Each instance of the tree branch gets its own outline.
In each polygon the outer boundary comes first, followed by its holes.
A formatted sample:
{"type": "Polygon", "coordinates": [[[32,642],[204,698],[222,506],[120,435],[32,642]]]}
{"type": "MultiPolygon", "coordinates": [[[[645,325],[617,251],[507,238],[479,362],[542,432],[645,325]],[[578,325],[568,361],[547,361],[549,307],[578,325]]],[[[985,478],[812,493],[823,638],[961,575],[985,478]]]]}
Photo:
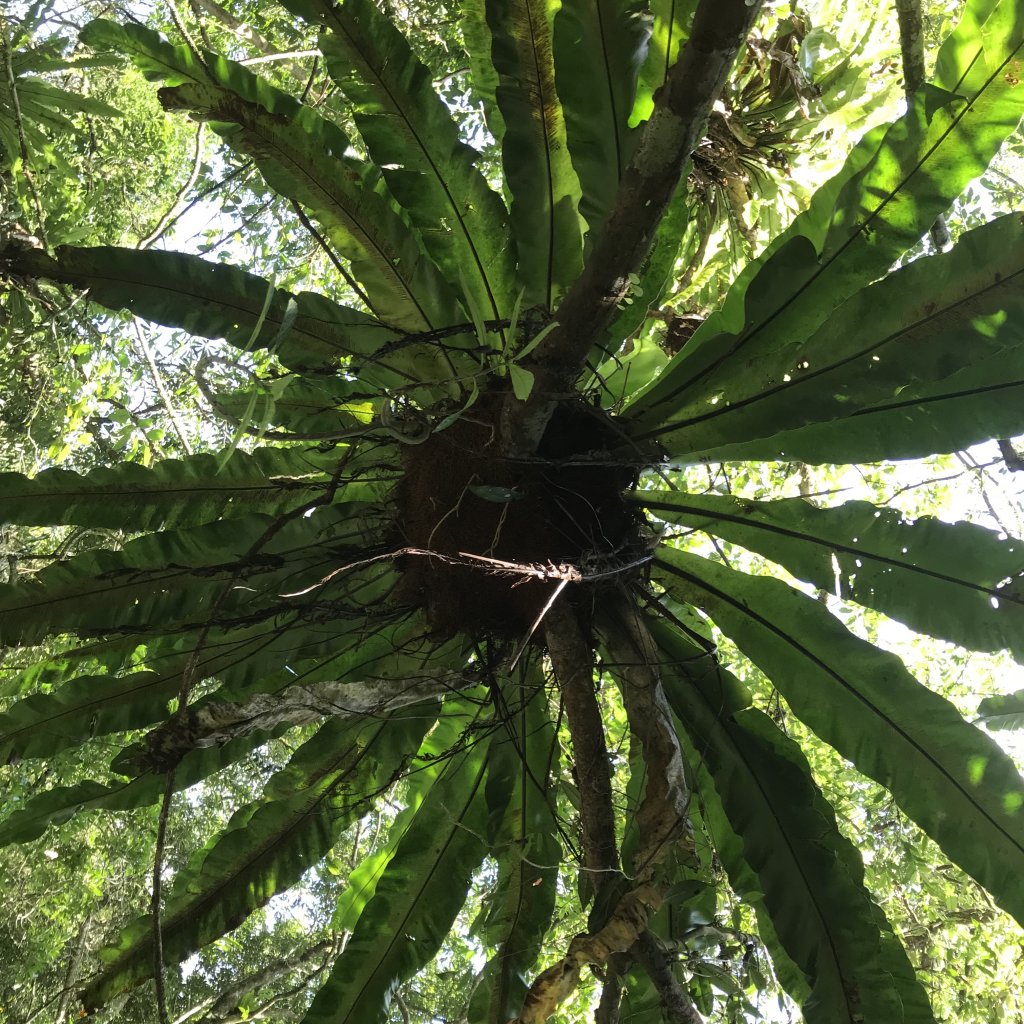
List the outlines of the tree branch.
{"type": "Polygon", "coordinates": [[[923,23],[920,4],[920,0],[895,0],[900,32],[901,52],[905,85],[905,90],[909,95],[921,87],[925,78],[924,42],[923,23]]]}
{"type": "Polygon", "coordinates": [[[622,683],[622,693],[630,727],[641,743],[647,778],[644,795],[637,814],[635,827],[640,839],[634,855],[633,874],[639,881],[650,881],[655,868],[672,844],[681,836],[691,832],[688,814],[690,797],[683,759],[671,713],[658,673],[658,652],[633,599],[623,590],[606,604],[608,628],[603,631],[604,648],[622,683]]]}
{"type": "Polygon", "coordinates": [[[59,1005],[54,1019],[59,1022],[66,1021],[71,997],[74,991],[84,956],[88,933],[95,917],[92,910],[86,916],[80,927],[75,944],[75,948],[65,976],[64,984],[59,1005]]]}
{"type": "Polygon", "coordinates": [[[582,967],[587,964],[605,966],[614,954],[629,950],[646,929],[648,917],[662,905],[662,893],[651,886],[640,886],[624,895],[615,907],[606,924],[594,934],[578,936],[571,941],[567,955],[537,976],[527,993],[520,1015],[508,1024],[544,1024],[562,1002],[569,998],[577,987],[582,967]]]}
{"type": "Polygon", "coordinates": [[[186,454],[192,456],[193,450],[167,389],[151,348],[140,325],[138,318],[134,318],[133,324],[138,342],[149,371],[157,394],[186,454]]]}
{"type": "Polygon", "coordinates": [[[600,1000],[594,1016],[594,1024],[619,1024],[622,993],[622,980],[620,975],[609,967],[602,988],[600,1000]]]}
{"type": "Polygon", "coordinates": [[[176,716],[149,732],[144,740],[149,752],[149,760],[160,770],[167,770],[192,749],[222,745],[230,740],[260,731],[269,731],[283,725],[302,725],[327,717],[382,716],[404,707],[471,687],[479,682],[477,673],[470,671],[446,671],[401,679],[375,679],[349,682],[329,681],[304,685],[294,685],[274,693],[255,694],[243,703],[208,701],[189,706],[181,716],[176,716]]]}
{"type": "Polygon", "coordinates": [[[336,945],[332,937],[321,942],[296,955],[276,960],[265,967],[239,979],[222,990],[207,1012],[203,1020],[198,1024],[205,1024],[205,1020],[214,1021],[227,1017],[230,1012],[235,1009],[243,996],[287,976],[302,965],[332,951],[336,945]]]}
{"type": "Polygon", "coordinates": [[[176,211],[178,206],[197,181],[202,164],[203,144],[205,133],[205,123],[201,122],[197,128],[195,139],[193,165],[186,180],[180,187],[170,205],[151,232],[139,242],[137,247],[144,250],[150,248],[180,216],[176,211]]]}
{"type": "Polygon", "coordinates": [[[996,440],[999,450],[1007,469],[1015,472],[1020,471],[1024,471],[1024,458],[1016,450],[1010,439],[1003,438],[996,440]]]}
{"type": "Polygon", "coordinates": [[[680,984],[671,968],[666,950],[651,932],[645,931],[639,937],[632,950],[636,960],[645,970],[659,994],[665,1015],[665,1020],[670,1024],[702,1024],[703,1019],[686,991],[680,984]]]}
{"type": "MultiPolygon", "coordinates": [[[[904,90],[909,105],[912,96],[925,82],[924,31],[920,0],[896,0],[895,4],[897,12],[900,35],[902,61],[904,76],[904,90]]],[[[951,242],[944,218],[940,215],[930,228],[929,235],[935,249],[941,251],[951,242]]]]}
{"type": "Polygon", "coordinates": [[[564,599],[549,608],[544,620],[545,634],[549,655],[562,698],[573,749],[577,783],[580,795],[580,813],[583,835],[583,861],[596,893],[609,883],[620,878],[612,799],[611,770],[605,741],[603,719],[594,693],[592,648],[584,634],[577,611],[564,599]]]}
{"type": "MultiPolygon", "coordinates": [[[[200,9],[218,22],[243,42],[273,59],[290,55],[278,54],[274,46],[263,37],[259,32],[244,21],[236,17],[216,0],[191,0],[193,9],[200,9]]],[[[289,75],[301,84],[305,83],[307,76],[301,65],[295,59],[289,59],[285,65],[289,75]]]]}
{"type": "Polygon", "coordinates": [[[34,179],[31,163],[31,158],[26,136],[15,74],[14,73],[10,44],[5,22],[0,24],[0,49],[2,53],[13,118],[16,128],[21,159],[21,175],[26,184],[36,212],[38,236],[46,246],[47,239],[43,206],[34,179]]]}
{"type": "Polygon", "coordinates": [[[683,175],[683,171],[704,130],[711,109],[760,8],[760,0],[701,0],[686,46],[657,95],[653,112],[643,129],[637,149],[620,182],[615,204],[585,267],[554,315],[558,325],[523,363],[536,377],[531,398],[523,403],[510,396],[503,409],[502,434],[506,451],[518,455],[534,452],[560,395],[570,392],[594,342],[608,326],[629,288],[629,274],[639,269],[649,252],[656,230],[683,175]]]}

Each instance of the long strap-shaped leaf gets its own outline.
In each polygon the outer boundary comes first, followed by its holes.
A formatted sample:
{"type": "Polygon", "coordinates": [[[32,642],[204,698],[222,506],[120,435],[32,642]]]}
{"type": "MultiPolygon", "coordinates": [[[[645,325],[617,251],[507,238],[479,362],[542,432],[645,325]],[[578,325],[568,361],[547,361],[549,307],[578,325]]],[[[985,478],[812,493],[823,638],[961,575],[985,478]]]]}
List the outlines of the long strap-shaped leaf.
{"type": "Polygon", "coordinates": [[[995,730],[1011,730],[1024,728],[1024,688],[1011,694],[1004,694],[983,699],[978,706],[979,720],[983,722],[988,729],[995,730]]]}
{"type": "MultiPolygon", "coordinates": [[[[8,800],[10,812],[0,824],[0,846],[29,842],[41,836],[51,824],[59,825],[81,812],[95,810],[124,811],[159,805],[166,789],[166,775],[147,772],[135,778],[103,783],[90,779],[68,786],[58,786],[32,797],[22,807],[8,800]]],[[[271,737],[261,732],[235,740],[221,747],[202,748],[190,752],[178,764],[174,779],[174,790],[179,791],[202,781],[221,769],[243,758],[271,737]]]]}
{"type": "Polygon", "coordinates": [[[275,287],[272,282],[227,264],[217,263],[184,253],[111,247],[78,248],[59,247],[55,260],[40,250],[9,250],[2,255],[4,267],[13,273],[67,283],[89,290],[90,299],[112,310],[127,309],[140,317],[169,327],[182,328],[202,338],[222,338],[244,350],[270,348],[288,366],[298,369],[331,366],[352,356],[367,356],[399,335],[366,314],[308,292],[293,294],[275,287]]]}
{"type": "MultiPolygon", "coordinates": [[[[48,469],[31,478],[15,473],[0,474],[0,522],[40,525],[74,524],[79,526],[119,528],[133,532],[175,528],[257,512],[278,516],[326,494],[331,466],[323,455],[294,448],[263,448],[250,453],[235,450],[225,461],[210,453],[160,462],[151,468],[125,462],[113,468],[99,467],[84,474],[62,469],[48,469]]],[[[336,463],[336,453],[329,460],[336,463]]]]}
{"type": "MultiPolygon", "coordinates": [[[[457,749],[466,732],[479,718],[469,707],[461,706],[452,701],[435,723],[418,750],[415,767],[402,782],[400,792],[402,808],[387,828],[386,840],[360,860],[349,876],[347,885],[338,898],[331,921],[332,930],[351,934],[368,903],[373,899],[377,887],[403,840],[441,775],[448,769],[452,752],[457,749]]],[[[480,690],[474,696],[485,697],[480,690]]]]}
{"type": "MultiPolygon", "coordinates": [[[[80,41],[97,51],[110,51],[131,56],[133,61],[149,81],[165,81],[173,83],[211,80],[210,63],[219,59],[204,51],[201,56],[185,45],[172,45],[154,31],[136,23],[124,25],[101,18],[87,23],[80,33],[80,41]]],[[[254,83],[256,76],[245,70],[245,82],[254,83]]]]}
{"type": "Polygon", "coordinates": [[[486,821],[484,790],[487,763],[485,745],[476,741],[448,761],[445,769],[420,806],[362,912],[351,937],[303,1021],[309,1024],[384,1024],[393,993],[403,981],[427,964],[440,948],[466,898],[472,874],[487,851],[482,836],[486,821]]]}
{"type": "Polygon", "coordinates": [[[228,391],[208,390],[217,411],[231,422],[265,430],[264,437],[276,440],[342,440],[347,433],[357,436],[359,431],[367,429],[366,402],[378,397],[376,389],[359,380],[347,380],[339,377],[290,375],[228,391]]]}
{"type": "Polygon", "coordinates": [[[160,92],[165,105],[180,105],[214,121],[214,127],[232,146],[254,157],[265,179],[274,190],[305,205],[323,224],[340,251],[353,261],[353,270],[395,326],[415,331],[462,321],[453,295],[431,262],[422,253],[414,233],[379,192],[379,170],[345,155],[350,143],[339,128],[235,62],[204,52],[202,64],[184,47],[172,47],[149,29],[97,21],[87,26],[82,38],[91,45],[126,52],[149,77],[167,81],[172,89],[160,92]]]}
{"type": "Polygon", "coordinates": [[[890,615],[914,629],[976,650],[991,651],[1009,648],[1018,660],[1024,659],[1024,597],[1021,593],[1021,578],[1024,573],[1024,541],[965,522],[951,524],[929,517],[910,521],[894,510],[859,501],[824,509],[798,498],[762,502],[712,494],[685,494],[663,491],[637,493],[637,501],[668,521],[706,531],[766,556],[815,586],[890,615]]]}
{"type": "MultiPolygon", "coordinates": [[[[569,148],[582,188],[580,212],[588,223],[587,248],[592,246],[615,202],[620,183],[636,146],[640,131],[630,127],[629,115],[637,88],[638,64],[641,60],[660,85],[685,36],[673,29],[666,31],[658,10],[652,37],[643,5],[626,0],[565,0],[555,20],[555,48],[558,89],[565,113],[569,148]],[[666,52],[653,53],[656,39],[667,45],[671,37],[671,60],[666,62],[666,52]]],[[[689,215],[685,181],[676,193],[657,228],[650,251],[635,272],[636,281],[608,329],[595,339],[587,364],[599,367],[603,381],[623,367],[615,355],[623,341],[645,322],[648,308],[656,305],[672,275],[689,215]]],[[[628,389],[637,390],[645,379],[642,374],[633,374],[628,389]]],[[[655,7],[683,7],[683,3],[670,2],[655,7]]],[[[604,392],[613,403],[614,384],[604,392]]],[[[646,118],[654,107],[648,94],[646,118]]]]}
{"type": "Polygon", "coordinates": [[[477,933],[486,946],[495,952],[478,977],[467,1013],[470,1024],[490,1024],[507,1021],[519,1013],[527,990],[526,977],[537,959],[554,910],[561,847],[558,836],[558,824],[548,786],[557,755],[557,739],[546,704],[543,681],[531,665],[533,677],[526,686],[504,684],[501,691],[510,705],[505,722],[508,739],[492,744],[486,791],[491,823],[497,818],[498,829],[489,836],[492,854],[498,862],[498,879],[486,896],[477,933]]]}
{"type": "Polygon", "coordinates": [[[711,107],[759,10],[759,3],[742,0],[706,0],[700,5],[686,50],[670,71],[651,119],[645,125],[633,158],[622,179],[614,206],[589,255],[584,268],[557,309],[557,326],[541,340],[526,361],[536,383],[529,399],[518,407],[508,403],[503,415],[508,449],[516,451],[534,451],[554,408],[556,394],[581,371],[594,346],[615,318],[616,310],[628,296],[630,283],[649,255],[656,230],[680,184],[683,170],[702,132],[711,107]]]}
{"type": "MultiPolygon", "coordinates": [[[[757,878],[761,905],[784,952],[800,970],[807,984],[803,1010],[808,1024],[884,1024],[902,1021],[932,1021],[928,1001],[899,942],[863,885],[863,866],[855,847],[838,831],[833,810],[815,785],[802,751],[765,714],[752,708],[745,688],[710,656],[671,628],[655,622],[651,630],[667,667],[662,673],[667,696],[688,733],[693,754],[710,775],[730,825],[742,841],[742,856],[757,878]]],[[[719,853],[728,872],[742,876],[728,858],[736,853],[726,844],[719,853]]]]}
{"type": "Polygon", "coordinates": [[[493,62],[501,80],[495,95],[505,124],[502,154],[507,183],[512,197],[511,223],[518,254],[518,281],[524,289],[524,307],[539,305],[550,309],[582,268],[582,234],[578,211],[580,186],[568,152],[564,116],[556,91],[552,42],[552,19],[560,0],[487,0],[486,19],[491,32],[493,62]]]}
{"type": "Polygon", "coordinates": [[[999,218],[962,236],[951,252],[916,261],[848,299],[811,338],[802,343],[793,343],[743,362],[743,376],[727,365],[708,375],[704,383],[714,391],[709,401],[705,387],[674,410],[671,421],[639,436],[654,434],[674,454],[714,449],[723,445],[761,438],[810,423],[844,418],[887,400],[904,389],[931,384],[980,359],[1024,345],[1024,224],[1017,213],[999,218]]]}
{"type": "Polygon", "coordinates": [[[797,460],[813,464],[865,463],[886,460],[919,458],[930,454],[954,452],[996,437],[1013,437],[1024,432],[1024,345],[977,361],[938,382],[908,386],[888,400],[857,411],[847,417],[779,432],[773,436],[703,450],[701,458],[714,461],[743,460],[797,460]]]}
{"type": "Polygon", "coordinates": [[[644,15],[646,5],[636,0],[564,0],[554,20],[554,50],[558,93],[564,111],[568,146],[582,190],[579,209],[593,235],[601,228],[614,202],[619,183],[631,157],[636,138],[628,123],[634,100],[638,70],[647,51],[648,29],[644,15]]]}
{"type": "Polygon", "coordinates": [[[917,95],[911,109],[883,134],[875,133],[863,140],[821,200],[737,280],[725,315],[710,318],[653,386],[633,403],[630,414],[651,436],[668,429],[681,393],[712,399],[715,389],[705,380],[717,367],[725,367],[715,387],[746,370],[746,360],[810,335],[841,302],[887,270],[973,178],[983,172],[1005,138],[1020,122],[1020,101],[1011,69],[1024,41],[1024,16],[1015,0],[1003,0],[987,18],[982,50],[957,59],[970,67],[980,63],[985,73],[965,76],[956,93],[928,86],[917,95]],[[826,230],[821,231],[826,198],[835,202],[828,210],[826,230]],[[742,350],[743,363],[729,358],[742,350]]]}
{"type": "Polygon", "coordinates": [[[194,83],[159,90],[165,109],[186,109],[196,118],[211,122],[218,133],[236,150],[252,157],[267,183],[277,192],[309,208],[339,252],[350,260],[354,275],[366,289],[374,311],[395,326],[412,331],[425,331],[465,320],[450,289],[432,262],[421,252],[419,240],[374,187],[375,169],[344,155],[350,143],[336,127],[304,107],[288,117],[241,97],[227,87],[194,83]]]}
{"type": "MultiPolygon", "coordinates": [[[[369,800],[391,781],[425,734],[440,705],[434,704],[381,721],[327,722],[314,737],[297,750],[288,765],[269,781],[263,798],[235,812],[226,829],[194,857],[188,869],[178,875],[160,922],[164,955],[177,961],[241,924],[250,913],[298,881],[304,871],[326,855],[341,830],[364,811],[369,800]]],[[[82,995],[85,1006],[91,1011],[153,974],[152,923],[147,916],[124,929],[115,943],[100,954],[109,964],[82,995]]]]}
{"type": "Polygon", "coordinates": [[[1024,783],[1010,759],[990,738],[966,722],[950,703],[917,682],[899,659],[854,636],[818,602],[773,578],[748,576],[692,554],[665,549],[658,562],[660,576],[675,597],[707,610],[716,623],[773,682],[798,717],[863,772],[890,790],[898,804],[960,865],[993,895],[994,899],[1019,920],[1024,920],[1024,894],[1018,882],[1024,869],[1024,783]]]}
{"type": "Polygon", "coordinates": [[[132,541],[120,552],[100,550],[79,554],[66,563],[54,564],[26,582],[0,587],[0,642],[26,644],[59,632],[99,635],[149,629],[160,622],[162,634],[177,628],[195,628],[209,617],[210,605],[203,602],[219,598],[218,618],[246,623],[277,613],[285,613],[302,605],[283,596],[317,585],[343,550],[355,560],[372,542],[372,529],[364,507],[354,503],[321,510],[309,517],[292,521],[279,528],[270,516],[250,515],[181,530],[154,534],[132,541]],[[219,597],[227,584],[244,580],[249,589],[219,597]],[[330,555],[319,546],[327,541],[333,546],[330,555]],[[275,530],[265,545],[261,541],[275,530]]]}
{"type": "Polygon", "coordinates": [[[487,23],[486,0],[465,0],[460,6],[460,25],[469,67],[469,91],[483,111],[485,123],[496,143],[500,146],[504,136],[505,125],[495,97],[500,80],[492,59],[492,35],[487,23]]]}
{"type": "Polygon", "coordinates": [[[654,95],[664,82],[669,68],[677,61],[681,48],[688,38],[690,25],[698,5],[697,0],[651,0],[649,5],[652,21],[649,40],[644,60],[638,75],[635,102],[630,112],[629,125],[635,126],[649,118],[654,108],[654,95]]]}
{"type": "Polygon", "coordinates": [[[401,32],[370,0],[347,0],[339,5],[322,0],[291,0],[286,7],[327,27],[319,40],[329,73],[352,103],[355,120],[371,159],[382,169],[391,191],[418,229],[427,249],[454,287],[463,282],[467,309],[478,309],[486,320],[507,316],[514,301],[515,248],[508,244],[508,213],[500,196],[492,190],[476,165],[477,152],[460,140],[458,128],[444,102],[434,90],[430,70],[415,56],[401,32]]]}
{"type": "Polygon", "coordinates": [[[79,745],[93,736],[143,727],[157,720],[166,713],[167,702],[177,695],[181,687],[181,672],[165,673],[142,672],[121,677],[114,675],[83,675],[49,693],[35,693],[13,704],[0,718],[0,762],[7,762],[10,757],[48,757],[60,750],[79,745]]]}
{"type": "MultiPolygon", "coordinates": [[[[84,674],[71,679],[47,693],[35,693],[13,704],[0,718],[0,762],[14,757],[47,757],[92,737],[146,727],[167,717],[167,701],[179,693],[186,668],[198,678],[219,680],[221,687],[191,705],[181,738],[183,742],[198,742],[212,710],[209,732],[233,705],[243,705],[256,694],[265,697],[293,688],[359,683],[364,680],[394,680],[394,697],[401,697],[404,678],[423,678],[437,672],[439,693],[443,688],[445,673],[466,664],[461,643],[424,644],[421,623],[416,620],[389,625],[358,617],[339,620],[329,632],[318,622],[306,622],[297,617],[268,629],[265,623],[239,630],[208,629],[198,651],[195,638],[171,652],[161,651],[158,645],[148,645],[146,671],[121,676],[84,674]]],[[[333,713],[344,716],[350,706],[339,698],[333,713]]],[[[118,770],[128,770],[128,764],[118,764],[118,770]]]]}

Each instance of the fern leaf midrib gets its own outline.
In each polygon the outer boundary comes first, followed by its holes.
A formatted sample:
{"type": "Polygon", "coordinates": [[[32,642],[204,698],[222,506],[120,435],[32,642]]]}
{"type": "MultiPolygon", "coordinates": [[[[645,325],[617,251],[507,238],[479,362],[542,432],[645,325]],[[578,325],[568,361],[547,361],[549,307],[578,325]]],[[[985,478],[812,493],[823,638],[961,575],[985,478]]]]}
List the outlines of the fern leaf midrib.
{"type": "MultiPolygon", "coordinates": [[[[365,62],[365,68],[373,77],[378,87],[387,97],[403,121],[442,190],[448,206],[455,218],[466,244],[471,252],[480,279],[485,289],[494,319],[499,319],[501,314],[487,273],[473,237],[465,222],[464,216],[450,189],[448,182],[433,158],[429,149],[415,125],[385,81],[369,62],[365,62]]],[[[335,17],[332,21],[332,30],[344,35],[354,49],[358,50],[358,43],[339,23],[335,17]]]]}
{"type": "Polygon", "coordinates": [[[1018,852],[1024,856],[1024,844],[1009,833],[1001,823],[994,819],[988,810],[973,799],[969,791],[948,773],[946,769],[915,739],[896,723],[841,674],[808,649],[795,638],[736,598],[701,579],[697,576],[656,557],[653,563],[658,567],[713,595],[717,598],[753,620],[773,634],[830,677],[850,695],[882,720],[915,751],[972,807],[1018,852]]]}

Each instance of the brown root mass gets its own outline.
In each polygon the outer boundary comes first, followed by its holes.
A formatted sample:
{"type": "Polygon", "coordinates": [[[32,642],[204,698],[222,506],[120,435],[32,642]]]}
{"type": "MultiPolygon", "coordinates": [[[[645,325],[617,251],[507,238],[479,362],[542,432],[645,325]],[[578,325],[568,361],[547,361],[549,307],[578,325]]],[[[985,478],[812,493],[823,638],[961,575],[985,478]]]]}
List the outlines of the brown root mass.
{"type": "Polygon", "coordinates": [[[403,555],[398,564],[404,574],[396,598],[422,608],[432,629],[445,634],[480,632],[509,637],[523,635],[543,611],[559,582],[465,558],[466,553],[530,568],[570,566],[582,573],[583,581],[568,583],[562,597],[588,609],[601,587],[623,582],[623,576],[612,574],[591,582],[587,578],[635,560],[640,549],[636,515],[623,500],[623,491],[635,483],[635,470],[607,457],[622,441],[603,412],[580,401],[566,402],[555,411],[536,457],[525,461],[502,457],[495,423],[503,395],[493,394],[482,398],[453,424],[421,444],[403,449],[404,476],[396,488],[398,546],[445,556],[403,555]]]}

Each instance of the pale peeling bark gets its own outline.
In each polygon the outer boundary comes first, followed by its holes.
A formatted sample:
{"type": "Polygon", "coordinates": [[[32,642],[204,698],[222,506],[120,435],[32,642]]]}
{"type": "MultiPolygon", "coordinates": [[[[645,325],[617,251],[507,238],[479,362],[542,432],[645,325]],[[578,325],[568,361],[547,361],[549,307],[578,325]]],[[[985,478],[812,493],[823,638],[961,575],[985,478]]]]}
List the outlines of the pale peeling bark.
{"type": "Polygon", "coordinates": [[[640,886],[625,895],[618,903],[606,924],[598,931],[591,935],[578,936],[571,941],[567,955],[538,976],[527,993],[521,1014],[509,1024],[544,1024],[562,1002],[569,998],[577,987],[582,969],[585,965],[605,966],[613,954],[629,950],[645,931],[650,914],[660,907],[663,895],[656,887],[640,886]]]}
{"type": "Polygon", "coordinates": [[[383,716],[402,708],[471,687],[479,682],[478,672],[467,670],[441,672],[397,679],[372,679],[348,682],[330,681],[289,687],[278,692],[256,694],[243,703],[209,701],[188,708],[183,716],[176,716],[150,732],[145,739],[154,767],[166,771],[192,749],[218,745],[259,731],[268,732],[281,726],[304,725],[325,717],[383,716]]]}
{"type": "Polygon", "coordinates": [[[629,288],[629,274],[637,272],[648,255],[657,228],[682,177],[684,167],[700,141],[712,106],[760,9],[760,0],[701,0],[683,52],[656,95],[654,111],[643,128],[640,143],[620,183],[613,210],[581,274],[555,313],[557,326],[522,364],[534,374],[535,382],[530,398],[523,403],[510,396],[504,408],[501,427],[505,447],[511,454],[527,454],[535,451],[556,403],[572,390],[594,341],[605,331],[629,288]]]}
{"type": "MultiPolygon", "coordinates": [[[[267,56],[278,57],[277,51],[258,31],[244,21],[236,17],[215,0],[190,0],[190,5],[199,20],[199,12],[205,13],[223,25],[241,41],[267,56]]],[[[309,79],[309,72],[296,60],[286,59],[281,62],[291,77],[300,84],[305,85],[309,79]]]]}
{"type": "Polygon", "coordinates": [[[633,872],[638,881],[648,881],[668,849],[682,836],[690,837],[692,830],[688,817],[690,797],[684,763],[671,712],[658,672],[658,653],[633,599],[624,591],[608,602],[606,609],[607,628],[603,629],[605,650],[615,673],[622,682],[622,693],[630,727],[642,746],[647,778],[644,795],[637,814],[636,825],[640,838],[634,857],[633,872]]]}
{"type": "MultiPolygon", "coordinates": [[[[682,758],[669,707],[656,670],[656,651],[634,603],[625,593],[611,599],[607,620],[605,647],[616,663],[631,729],[641,740],[649,780],[636,822],[641,839],[636,852],[634,888],[621,898],[601,929],[573,940],[565,957],[538,975],[527,994],[520,1016],[510,1024],[543,1024],[576,989],[584,965],[607,967],[615,954],[625,954],[641,963],[650,975],[673,1024],[698,1024],[700,1016],[672,973],[666,952],[646,930],[649,914],[660,906],[663,886],[651,882],[664,852],[690,829],[688,819],[689,792],[682,758]]],[[[583,829],[584,865],[591,873],[597,894],[621,878],[615,838],[610,769],[601,715],[594,692],[592,649],[573,608],[565,603],[552,606],[545,619],[546,641],[572,736],[583,829]]],[[[598,1019],[616,1021],[621,988],[617,976],[607,982],[598,1019]]]]}

